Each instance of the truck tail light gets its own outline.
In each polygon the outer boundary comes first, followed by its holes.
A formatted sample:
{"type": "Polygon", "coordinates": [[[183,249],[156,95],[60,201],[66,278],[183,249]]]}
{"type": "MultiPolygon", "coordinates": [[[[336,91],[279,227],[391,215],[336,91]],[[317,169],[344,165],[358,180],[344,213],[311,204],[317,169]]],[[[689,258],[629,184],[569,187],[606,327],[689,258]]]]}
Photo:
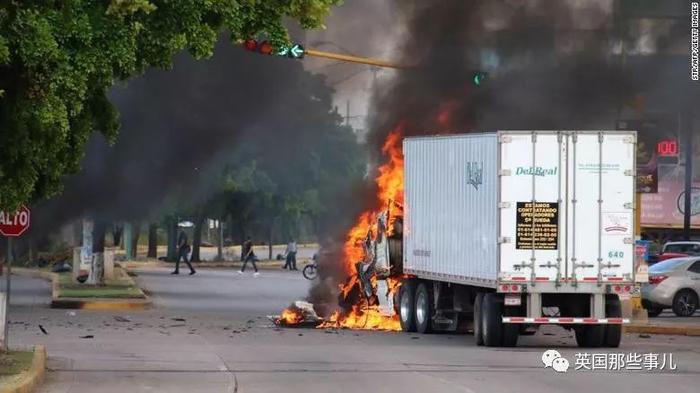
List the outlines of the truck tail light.
{"type": "Polygon", "coordinates": [[[649,283],[653,285],[657,285],[661,283],[663,281],[669,277],[665,275],[656,275],[654,276],[650,276],[649,279],[649,283]]]}

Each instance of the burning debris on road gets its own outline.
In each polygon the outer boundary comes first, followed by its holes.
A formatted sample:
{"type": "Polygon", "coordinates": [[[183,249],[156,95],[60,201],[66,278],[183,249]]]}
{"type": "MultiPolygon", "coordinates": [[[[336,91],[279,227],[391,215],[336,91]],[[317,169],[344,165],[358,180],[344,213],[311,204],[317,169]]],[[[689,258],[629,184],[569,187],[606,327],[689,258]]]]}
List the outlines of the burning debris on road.
{"type": "Polygon", "coordinates": [[[323,321],[316,313],[311,303],[299,300],[295,302],[287,308],[278,316],[269,317],[276,325],[288,327],[294,326],[295,327],[315,327],[321,324],[323,321]]]}

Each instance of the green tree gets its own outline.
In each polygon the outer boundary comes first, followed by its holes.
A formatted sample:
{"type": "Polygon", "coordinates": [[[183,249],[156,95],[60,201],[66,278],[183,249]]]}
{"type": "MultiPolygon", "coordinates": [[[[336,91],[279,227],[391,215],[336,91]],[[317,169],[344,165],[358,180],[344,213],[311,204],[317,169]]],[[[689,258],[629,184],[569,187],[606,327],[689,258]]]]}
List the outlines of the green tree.
{"type": "Polygon", "coordinates": [[[13,209],[24,202],[53,195],[60,191],[63,175],[78,171],[88,137],[94,131],[102,132],[111,142],[115,140],[119,126],[117,112],[105,95],[115,82],[142,73],[149,67],[169,68],[174,53],[187,49],[197,58],[210,57],[219,32],[228,30],[232,42],[264,34],[275,46],[285,42],[289,38],[282,19],[289,17],[299,22],[303,28],[318,27],[332,5],[338,4],[341,0],[110,0],[67,0],[63,1],[21,1],[1,2],[0,11],[0,208],[13,209]]]}

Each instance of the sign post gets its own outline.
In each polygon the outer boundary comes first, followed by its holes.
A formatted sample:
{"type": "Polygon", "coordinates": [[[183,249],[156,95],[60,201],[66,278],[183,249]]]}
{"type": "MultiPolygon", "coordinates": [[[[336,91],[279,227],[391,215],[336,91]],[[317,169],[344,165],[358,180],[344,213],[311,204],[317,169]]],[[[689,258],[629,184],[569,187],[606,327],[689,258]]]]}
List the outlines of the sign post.
{"type": "Polygon", "coordinates": [[[25,205],[13,213],[0,211],[0,234],[4,235],[7,239],[7,252],[6,263],[7,267],[6,286],[6,293],[4,297],[4,305],[0,307],[0,324],[2,336],[0,336],[3,351],[7,351],[8,347],[9,323],[8,319],[10,303],[11,277],[11,267],[14,260],[13,243],[13,237],[18,237],[24,233],[29,228],[30,222],[30,211],[25,205]]]}

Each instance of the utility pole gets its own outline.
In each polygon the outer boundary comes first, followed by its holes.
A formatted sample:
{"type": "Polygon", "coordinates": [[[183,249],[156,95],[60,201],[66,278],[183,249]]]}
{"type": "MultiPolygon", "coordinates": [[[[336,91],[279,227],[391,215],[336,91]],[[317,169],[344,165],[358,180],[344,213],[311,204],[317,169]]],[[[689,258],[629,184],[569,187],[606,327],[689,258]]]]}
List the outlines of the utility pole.
{"type": "Polygon", "coordinates": [[[692,143],[693,141],[693,131],[692,112],[686,109],[682,115],[682,125],[684,132],[685,156],[685,183],[684,206],[684,238],[686,241],[690,241],[691,231],[692,203],[692,171],[693,149],[692,143]]]}

